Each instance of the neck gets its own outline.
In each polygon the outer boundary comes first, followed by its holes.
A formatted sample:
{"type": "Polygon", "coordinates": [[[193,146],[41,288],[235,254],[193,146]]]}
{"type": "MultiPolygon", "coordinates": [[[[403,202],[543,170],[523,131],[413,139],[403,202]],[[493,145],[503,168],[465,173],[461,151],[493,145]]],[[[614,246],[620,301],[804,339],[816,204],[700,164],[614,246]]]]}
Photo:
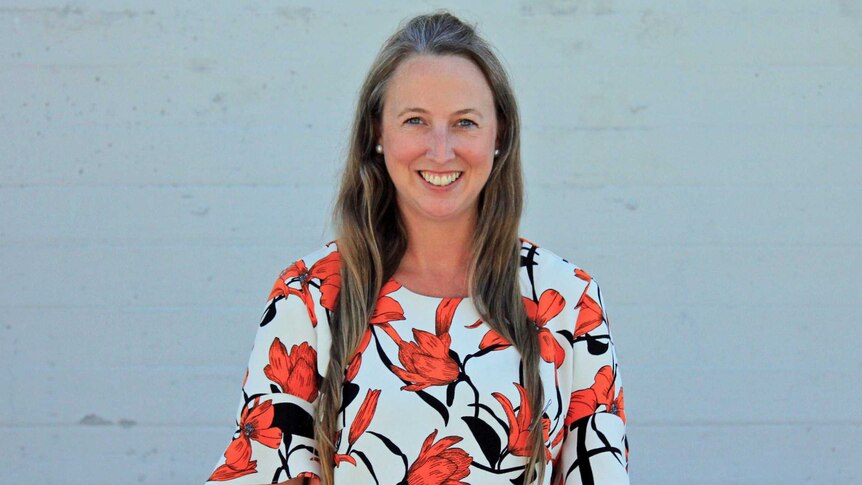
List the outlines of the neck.
{"type": "Polygon", "coordinates": [[[473,238],[476,226],[477,215],[474,213],[469,216],[448,221],[411,220],[409,216],[403,217],[407,231],[408,241],[406,250],[396,274],[422,277],[448,278],[465,285],[468,267],[471,255],[473,238]]]}

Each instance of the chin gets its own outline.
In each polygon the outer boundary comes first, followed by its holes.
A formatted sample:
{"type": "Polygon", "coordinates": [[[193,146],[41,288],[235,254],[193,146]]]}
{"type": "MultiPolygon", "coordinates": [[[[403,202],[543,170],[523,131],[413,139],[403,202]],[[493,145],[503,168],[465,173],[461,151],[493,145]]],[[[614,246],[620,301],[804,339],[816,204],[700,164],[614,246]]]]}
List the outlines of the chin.
{"type": "Polygon", "coordinates": [[[459,208],[441,208],[430,208],[423,211],[424,216],[430,219],[441,221],[448,221],[457,219],[462,217],[466,217],[469,211],[459,208]]]}

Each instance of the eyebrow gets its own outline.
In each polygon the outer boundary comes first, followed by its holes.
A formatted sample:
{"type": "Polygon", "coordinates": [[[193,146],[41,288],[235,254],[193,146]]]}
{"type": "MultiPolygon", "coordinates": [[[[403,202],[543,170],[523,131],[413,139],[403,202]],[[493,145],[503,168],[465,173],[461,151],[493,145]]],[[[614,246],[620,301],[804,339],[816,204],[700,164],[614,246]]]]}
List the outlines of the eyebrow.
{"type": "MultiPolygon", "coordinates": [[[[406,113],[411,112],[417,112],[426,114],[430,113],[428,111],[422,108],[416,107],[412,107],[402,110],[398,115],[399,118],[406,113]]],[[[477,110],[473,108],[466,108],[454,112],[453,114],[457,115],[471,113],[476,114],[479,118],[483,118],[482,114],[477,110]]]]}

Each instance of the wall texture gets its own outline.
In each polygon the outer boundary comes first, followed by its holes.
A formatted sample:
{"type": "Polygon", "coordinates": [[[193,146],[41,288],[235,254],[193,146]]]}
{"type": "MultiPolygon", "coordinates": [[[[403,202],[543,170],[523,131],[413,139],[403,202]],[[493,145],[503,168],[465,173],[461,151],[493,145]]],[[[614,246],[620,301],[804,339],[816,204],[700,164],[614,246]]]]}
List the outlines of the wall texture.
{"type": "Polygon", "coordinates": [[[350,2],[174,2],[6,0],[0,2],[0,436],[0,483],[202,483],[230,439],[238,393],[257,322],[272,281],[283,267],[331,238],[328,214],[358,85],[379,46],[403,18],[443,5],[474,22],[501,52],[515,82],[523,117],[523,146],[529,198],[522,234],[586,268],[602,283],[625,383],[634,484],[862,483],[862,325],[862,1],[631,1],[415,2],[380,2],[362,8],[350,2]]]}

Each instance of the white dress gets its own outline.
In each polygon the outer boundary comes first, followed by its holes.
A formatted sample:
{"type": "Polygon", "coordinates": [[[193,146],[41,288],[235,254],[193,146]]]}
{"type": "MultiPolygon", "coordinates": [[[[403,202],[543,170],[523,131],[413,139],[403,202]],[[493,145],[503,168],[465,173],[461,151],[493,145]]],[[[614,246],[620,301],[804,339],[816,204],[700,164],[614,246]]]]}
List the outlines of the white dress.
{"type": "MultiPolygon", "coordinates": [[[[528,453],[525,442],[532,413],[521,384],[519,353],[482,321],[469,298],[441,298],[419,295],[390,279],[383,288],[361,345],[345,372],[335,473],[336,484],[485,484],[520,483],[528,453]]],[[[628,484],[627,463],[628,455],[622,382],[598,284],[587,273],[549,251],[522,238],[520,283],[526,311],[538,334],[542,358],[540,368],[546,403],[542,413],[548,459],[544,484],[628,484]]],[[[234,436],[207,483],[253,484],[282,482],[294,477],[316,477],[320,471],[312,429],[321,371],[327,368],[331,338],[328,322],[340,288],[340,256],[334,242],[285,268],[275,283],[258,328],[243,387],[234,436]]]]}

